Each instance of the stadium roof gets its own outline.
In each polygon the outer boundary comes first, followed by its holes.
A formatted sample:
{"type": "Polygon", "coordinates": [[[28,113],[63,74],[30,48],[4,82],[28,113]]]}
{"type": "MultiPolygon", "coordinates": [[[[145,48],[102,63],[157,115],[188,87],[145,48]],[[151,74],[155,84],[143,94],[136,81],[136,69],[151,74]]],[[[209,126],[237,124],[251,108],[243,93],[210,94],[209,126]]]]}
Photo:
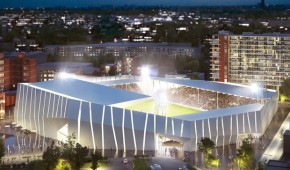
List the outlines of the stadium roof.
{"type": "Polygon", "coordinates": [[[97,82],[97,84],[105,85],[107,86],[111,86],[120,84],[124,84],[135,83],[139,82],[141,80],[135,79],[116,79],[118,80],[113,80],[105,81],[97,82]]]}
{"type": "Polygon", "coordinates": [[[28,85],[46,91],[50,91],[54,93],[58,93],[62,95],[69,96],[69,97],[94,103],[105,105],[109,105],[128,101],[145,98],[150,97],[145,95],[131,92],[120,89],[110,87],[98,84],[92,83],[87,82],[75,79],[68,78],[66,79],[61,79],[50,81],[33,83],[29,83],[28,85]]]}
{"type": "Polygon", "coordinates": [[[174,117],[179,119],[191,121],[203,119],[214,118],[228,115],[232,115],[234,113],[236,114],[240,112],[240,113],[244,113],[246,112],[250,113],[251,112],[260,111],[263,107],[264,105],[262,104],[257,103],[253,104],[245,105],[240,106],[224,108],[220,109],[213,110],[190,114],[174,117]]]}
{"type": "Polygon", "coordinates": [[[175,79],[174,79],[154,78],[153,79],[167,82],[182,85],[197,88],[212,91],[216,91],[222,93],[231,94],[233,95],[246,97],[253,98],[267,98],[272,97],[275,93],[273,92],[262,90],[260,92],[256,93],[252,91],[250,87],[239,85],[222,83],[218,82],[207,81],[195,80],[175,79]]]}
{"type": "MultiPolygon", "coordinates": [[[[182,79],[162,78],[152,78],[153,80],[162,81],[175,84],[196,88],[205,90],[218,92],[228,94],[245,97],[252,98],[256,98],[260,99],[265,98],[269,98],[273,97],[276,93],[272,91],[261,90],[254,92],[251,88],[251,87],[243,85],[233,84],[218,82],[209,81],[197,80],[182,79]]],[[[115,77],[110,77],[110,79],[106,79],[106,81],[95,81],[91,78],[83,79],[84,81],[95,82],[95,83],[104,85],[109,86],[120,84],[136,83],[143,79],[139,76],[128,76],[127,75],[125,79],[121,78],[125,76],[117,77],[119,76],[115,77]]],[[[77,79],[81,79],[83,78],[76,77],[77,79]]]]}

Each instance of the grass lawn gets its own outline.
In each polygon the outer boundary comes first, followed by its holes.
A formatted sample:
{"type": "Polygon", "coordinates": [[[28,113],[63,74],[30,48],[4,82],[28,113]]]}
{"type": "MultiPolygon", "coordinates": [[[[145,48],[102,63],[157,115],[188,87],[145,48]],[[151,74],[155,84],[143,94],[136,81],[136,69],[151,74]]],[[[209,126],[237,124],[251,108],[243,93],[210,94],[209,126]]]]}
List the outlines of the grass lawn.
{"type": "MultiPolygon", "coordinates": [[[[98,166],[101,167],[105,167],[109,166],[110,162],[108,161],[98,161],[98,166]]],[[[89,163],[85,163],[82,168],[91,168],[92,162],[87,162],[89,163]]]]}
{"type": "Polygon", "coordinates": [[[134,169],[135,170],[150,170],[150,169],[149,165],[148,165],[146,160],[144,159],[134,159],[133,161],[135,166],[134,169]]]}
{"type": "MultiPolygon", "coordinates": [[[[183,106],[178,105],[170,103],[168,103],[167,106],[166,111],[166,115],[169,117],[171,117],[185,115],[187,114],[200,112],[200,110],[190,108],[183,106]]],[[[143,112],[147,112],[152,113],[154,112],[155,104],[154,100],[150,100],[130,106],[124,109],[126,109],[133,110],[143,112]]]]}

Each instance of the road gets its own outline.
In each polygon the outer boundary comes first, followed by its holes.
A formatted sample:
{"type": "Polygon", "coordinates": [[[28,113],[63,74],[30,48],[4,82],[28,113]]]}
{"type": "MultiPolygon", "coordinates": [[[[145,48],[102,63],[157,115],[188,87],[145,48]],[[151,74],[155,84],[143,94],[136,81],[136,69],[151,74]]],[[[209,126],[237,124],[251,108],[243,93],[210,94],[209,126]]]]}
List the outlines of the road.
{"type": "MultiPolygon", "coordinates": [[[[97,169],[100,170],[131,170],[133,166],[132,162],[132,158],[127,158],[128,160],[128,164],[124,165],[123,162],[123,158],[113,158],[111,159],[110,160],[110,166],[106,167],[101,167],[97,169]]],[[[81,168],[81,170],[92,170],[89,168],[81,168]]]]}
{"type": "Polygon", "coordinates": [[[153,159],[152,157],[152,162],[150,162],[150,165],[157,164],[158,164],[163,168],[161,169],[168,170],[177,170],[184,165],[186,164],[183,161],[176,159],[168,157],[154,157],[153,159]]]}
{"type": "Polygon", "coordinates": [[[283,151],[283,147],[282,146],[283,142],[281,136],[281,131],[283,131],[289,128],[290,113],[289,112],[288,115],[277,132],[273,138],[273,139],[269,145],[266,149],[264,153],[260,159],[261,162],[267,161],[267,160],[272,159],[279,160],[282,155],[283,151]]]}

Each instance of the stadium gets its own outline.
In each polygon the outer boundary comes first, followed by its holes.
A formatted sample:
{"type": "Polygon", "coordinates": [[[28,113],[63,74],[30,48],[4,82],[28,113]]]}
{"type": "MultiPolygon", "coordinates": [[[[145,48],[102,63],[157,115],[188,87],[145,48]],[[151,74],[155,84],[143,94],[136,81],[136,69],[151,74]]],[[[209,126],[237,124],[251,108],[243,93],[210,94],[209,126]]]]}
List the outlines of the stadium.
{"type": "Polygon", "coordinates": [[[15,109],[15,122],[23,127],[43,136],[65,141],[68,135],[75,133],[77,142],[94,149],[100,149],[104,156],[113,151],[117,154],[143,154],[163,152],[165,147],[174,147],[180,156],[186,151],[192,151],[197,150],[197,144],[202,137],[208,137],[219,146],[238,142],[240,138],[248,134],[259,136],[263,134],[278,109],[278,94],[274,91],[266,90],[262,88],[206,81],[179,79],[124,76],[103,78],[88,78],[80,77],[60,79],[44,82],[18,84],[17,91],[17,99],[15,109]]]}

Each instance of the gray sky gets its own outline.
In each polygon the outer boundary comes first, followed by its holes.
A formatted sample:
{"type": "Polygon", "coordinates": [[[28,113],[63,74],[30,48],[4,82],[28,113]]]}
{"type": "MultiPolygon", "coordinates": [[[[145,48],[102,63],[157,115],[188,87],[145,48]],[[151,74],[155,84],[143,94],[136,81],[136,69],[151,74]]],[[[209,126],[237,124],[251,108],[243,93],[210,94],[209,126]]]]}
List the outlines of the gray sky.
{"type": "MultiPolygon", "coordinates": [[[[0,7],[55,7],[59,6],[74,7],[86,7],[90,6],[111,5],[166,5],[181,6],[188,5],[195,5],[200,6],[207,5],[205,6],[220,5],[222,6],[227,5],[255,5],[261,1],[259,0],[1,0],[0,7]]],[[[286,4],[290,5],[290,0],[265,0],[266,5],[267,4],[286,4]]]]}

